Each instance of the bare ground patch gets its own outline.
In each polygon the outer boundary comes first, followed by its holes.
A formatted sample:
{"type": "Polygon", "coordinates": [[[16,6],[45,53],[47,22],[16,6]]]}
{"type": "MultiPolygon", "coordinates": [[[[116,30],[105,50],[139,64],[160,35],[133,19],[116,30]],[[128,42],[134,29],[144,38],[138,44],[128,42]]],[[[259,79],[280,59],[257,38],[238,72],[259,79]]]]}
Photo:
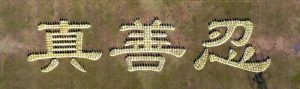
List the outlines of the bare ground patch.
{"type": "Polygon", "coordinates": [[[261,54],[266,54],[270,51],[276,51],[281,52],[287,54],[294,54],[296,52],[293,47],[294,47],[294,46],[296,42],[294,41],[299,40],[299,36],[298,38],[292,38],[285,36],[279,36],[275,38],[275,37],[264,35],[266,36],[260,36],[256,38],[251,38],[251,42],[249,43],[251,43],[255,46],[256,50],[256,51],[258,54],[263,53],[261,54]]]}

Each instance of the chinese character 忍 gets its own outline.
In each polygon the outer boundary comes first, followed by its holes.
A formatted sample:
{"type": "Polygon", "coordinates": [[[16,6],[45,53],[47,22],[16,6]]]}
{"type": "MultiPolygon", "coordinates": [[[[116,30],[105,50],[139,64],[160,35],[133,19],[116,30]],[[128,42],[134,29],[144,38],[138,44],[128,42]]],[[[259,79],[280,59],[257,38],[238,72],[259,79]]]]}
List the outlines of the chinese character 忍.
{"type": "Polygon", "coordinates": [[[252,22],[248,19],[226,19],[224,20],[215,20],[209,23],[208,30],[209,28],[209,37],[210,39],[203,42],[203,46],[208,47],[214,47],[219,46],[223,44],[229,40],[232,36],[236,28],[237,27],[242,26],[240,27],[244,27],[244,31],[242,35],[239,39],[231,39],[230,43],[237,47],[245,46],[244,52],[242,56],[237,60],[233,60],[237,57],[237,52],[232,48],[230,48],[228,53],[228,57],[222,57],[214,53],[208,52],[208,50],[206,47],[202,55],[199,56],[195,61],[194,67],[198,70],[201,70],[204,66],[206,62],[207,58],[208,59],[212,62],[217,62],[234,67],[253,72],[260,72],[265,71],[268,67],[270,65],[271,61],[269,57],[264,58],[266,59],[258,60],[249,60],[255,57],[255,51],[253,46],[247,43],[249,40],[252,33],[253,26],[252,22]],[[226,27],[227,29],[224,35],[223,34],[222,36],[220,31],[219,31],[215,29],[220,27],[226,27]]]}

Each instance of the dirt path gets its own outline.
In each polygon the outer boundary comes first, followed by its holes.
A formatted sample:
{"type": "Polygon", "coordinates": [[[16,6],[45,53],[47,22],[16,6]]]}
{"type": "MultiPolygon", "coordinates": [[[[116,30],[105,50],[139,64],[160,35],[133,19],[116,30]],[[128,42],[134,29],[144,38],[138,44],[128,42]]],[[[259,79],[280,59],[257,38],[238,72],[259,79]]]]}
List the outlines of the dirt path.
{"type": "Polygon", "coordinates": [[[297,45],[297,42],[300,46],[299,42],[296,41],[299,40],[300,40],[300,37],[295,37],[293,38],[285,36],[280,36],[275,38],[272,36],[264,35],[266,36],[262,36],[255,38],[251,38],[251,42],[250,43],[254,45],[256,49],[256,51],[258,54],[263,53],[261,54],[265,54],[272,50],[273,51],[284,52],[282,53],[289,54],[294,54],[296,53],[300,55],[300,53],[297,53],[297,49],[294,48],[295,45],[297,45]]]}
{"type": "Polygon", "coordinates": [[[7,36],[9,37],[6,37],[2,40],[0,42],[0,52],[5,53],[17,53],[19,49],[25,48],[25,45],[22,43],[18,42],[13,39],[10,38],[12,37],[7,36]]]}

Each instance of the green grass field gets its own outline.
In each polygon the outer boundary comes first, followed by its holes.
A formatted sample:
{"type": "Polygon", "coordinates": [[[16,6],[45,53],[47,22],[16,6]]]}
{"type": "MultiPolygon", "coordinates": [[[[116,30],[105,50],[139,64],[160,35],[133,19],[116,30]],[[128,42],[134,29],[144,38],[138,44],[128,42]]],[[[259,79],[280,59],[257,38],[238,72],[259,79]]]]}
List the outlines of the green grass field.
{"type": "MultiPolygon", "coordinates": [[[[0,0],[0,89],[266,89],[300,89],[300,54],[293,47],[300,44],[300,0],[186,0],[188,1],[179,0],[78,0],[0,0]],[[194,60],[204,48],[201,41],[209,39],[208,32],[207,23],[216,18],[220,19],[225,18],[237,18],[250,18],[254,25],[253,33],[249,42],[254,45],[258,55],[269,56],[271,57],[272,62],[268,69],[263,73],[262,77],[266,82],[259,84],[252,80],[256,74],[215,62],[208,62],[201,71],[196,71],[193,65],[194,60]],[[135,17],[140,17],[143,22],[148,23],[152,21],[153,17],[159,17],[162,22],[175,25],[176,30],[167,32],[172,44],[184,46],[187,50],[184,56],[179,58],[169,55],[164,54],[166,61],[163,70],[160,72],[143,71],[133,72],[127,72],[127,64],[123,55],[113,57],[109,56],[109,48],[116,46],[123,46],[128,33],[119,31],[120,24],[126,22],[132,22],[135,17]],[[39,68],[49,62],[43,61],[27,62],[27,53],[35,51],[46,50],[45,36],[45,32],[36,30],[38,22],[52,21],[59,21],[60,18],[66,18],[70,21],[87,21],[91,23],[92,27],[84,32],[83,49],[90,49],[96,48],[101,50],[103,54],[99,61],[78,60],[86,69],[88,73],[83,73],[74,68],[70,63],[70,59],[60,59],[60,65],[55,69],[48,73],[41,73],[39,68]],[[260,87],[263,85],[267,87],[260,87]]],[[[228,41],[226,44],[212,50],[223,55],[227,55],[227,50],[231,44],[228,41]]]]}

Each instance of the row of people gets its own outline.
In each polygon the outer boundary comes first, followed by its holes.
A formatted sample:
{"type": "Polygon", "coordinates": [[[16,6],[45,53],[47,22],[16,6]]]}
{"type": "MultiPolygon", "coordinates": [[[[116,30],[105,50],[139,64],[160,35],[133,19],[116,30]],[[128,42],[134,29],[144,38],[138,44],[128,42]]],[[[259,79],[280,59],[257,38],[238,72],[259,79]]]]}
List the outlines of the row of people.
{"type": "Polygon", "coordinates": [[[167,45],[171,45],[171,42],[167,40],[154,40],[150,41],[144,40],[133,40],[131,41],[127,41],[125,42],[125,46],[131,45],[135,45],[146,44],[158,44],[167,45]]]}
{"type": "Polygon", "coordinates": [[[153,33],[149,34],[141,33],[130,33],[129,32],[128,37],[144,37],[148,36],[153,37],[167,37],[167,34],[163,33],[153,33]]]}
{"type": "Polygon", "coordinates": [[[251,21],[244,21],[232,20],[234,21],[230,21],[216,22],[212,22],[209,26],[208,24],[208,29],[211,30],[218,27],[224,27],[224,26],[228,28],[229,27],[234,27],[241,26],[249,28],[247,27],[253,27],[253,25],[251,21]]]}
{"type": "Polygon", "coordinates": [[[223,19],[214,19],[208,22],[208,26],[209,25],[213,22],[219,22],[232,21],[252,21],[248,18],[227,18],[223,19]]]}
{"type": "Polygon", "coordinates": [[[55,25],[48,25],[42,24],[38,26],[38,30],[51,29],[84,29],[92,27],[91,26],[91,25],[86,24],[82,24],[70,25],[67,24],[63,25],[65,24],[55,25]]]}
{"type": "Polygon", "coordinates": [[[249,40],[252,34],[252,31],[253,27],[249,26],[251,27],[247,26],[249,27],[243,27],[245,28],[243,33],[242,34],[240,38],[235,39],[231,41],[232,44],[236,46],[242,46],[246,44],[247,44],[247,43],[249,40]]]}
{"type": "Polygon", "coordinates": [[[60,53],[57,53],[49,52],[46,54],[32,54],[28,56],[27,60],[30,61],[41,60],[45,59],[58,58],[81,58],[93,60],[97,60],[101,57],[102,53],[100,52],[91,52],[87,53],[72,51],[64,51],[66,52],[60,51],[62,52],[58,51],[56,51],[60,53]],[[69,53],[72,52],[74,53],[69,53]]]}
{"type": "Polygon", "coordinates": [[[173,55],[177,57],[180,57],[184,55],[182,54],[184,54],[186,50],[185,49],[177,48],[142,48],[138,49],[132,48],[127,48],[125,49],[113,49],[110,51],[110,55],[113,56],[119,55],[121,54],[136,53],[164,53],[173,55]]]}
{"type": "Polygon", "coordinates": [[[128,70],[130,71],[145,70],[159,71],[163,68],[165,60],[165,58],[160,55],[146,55],[142,56],[132,56],[126,57],[126,61],[127,61],[129,67],[128,70]],[[140,61],[138,62],[136,64],[136,61],[140,61]],[[144,63],[146,62],[151,62],[149,63],[144,63]],[[159,63],[156,63],[157,62],[159,63]]]}
{"type": "Polygon", "coordinates": [[[161,57],[162,55],[158,53],[144,53],[140,54],[128,54],[127,53],[126,58],[130,56],[134,56],[132,57],[137,56],[152,56],[161,57]]]}
{"type": "Polygon", "coordinates": [[[129,67],[128,70],[129,72],[138,71],[150,71],[148,70],[153,71],[154,71],[158,72],[162,70],[163,66],[156,66],[158,67],[152,66],[137,66],[135,67],[129,67]]]}
{"type": "Polygon", "coordinates": [[[121,26],[120,30],[122,31],[129,30],[146,30],[148,28],[151,30],[174,30],[176,29],[172,26],[163,26],[165,25],[161,26],[157,26],[159,27],[153,26],[129,26],[131,25],[127,26],[129,25],[123,25],[125,26],[121,26]]]}
{"type": "Polygon", "coordinates": [[[220,36],[216,38],[203,41],[203,46],[208,47],[214,47],[219,46],[223,44],[228,41],[231,37],[234,31],[234,29],[228,29],[224,35],[222,36],[220,36]]]}
{"type": "Polygon", "coordinates": [[[206,50],[203,50],[202,54],[197,57],[194,62],[194,67],[196,70],[200,70],[203,69],[209,56],[209,54],[208,49],[204,49],[206,50]]]}
{"type": "MultiPolygon", "coordinates": [[[[134,23],[121,23],[121,27],[124,26],[136,26],[136,24],[134,23]]],[[[166,23],[162,23],[158,25],[161,26],[170,26],[174,27],[174,25],[166,23]]],[[[143,22],[142,26],[153,26],[153,23],[148,24],[144,23],[143,22]]]]}
{"type": "Polygon", "coordinates": [[[217,30],[213,30],[215,31],[210,31],[209,33],[209,37],[210,39],[214,39],[220,36],[221,33],[217,30]]]}
{"type": "MultiPolygon", "coordinates": [[[[167,45],[163,45],[162,44],[161,49],[185,49],[185,47],[176,45],[171,45],[173,46],[167,45]]],[[[120,50],[125,49],[132,49],[135,47],[133,46],[124,46],[120,47],[114,47],[110,48],[110,52],[111,51],[115,49],[122,49],[120,50]]],[[[146,49],[149,50],[149,48],[144,47],[146,46],[141,45],[141,47],[146,49]]],[[[154,48],[157,48],[155,47],[159,45],[150,45],[154,48]]],[[[152,49],[151,47],[150,49],[152,49]]]]}
{"type": "Polygon", "coordinates": [[[217,61],[217,62],[231,66],[242,69],[253,72],[261,72],[265,70],[269,65],[270,64],[270,60],[269,60],[262,62],[257,63],[245,62],[239,62],[228,60],[220,56],[215,54],[211,54],[209,57],[211,62],[217,61]]]}
{"type": "Polygon", "coordinates": [[[86,72],[84,68],[75,60],[77,59],[71,59],[71,62],[70,63],[77,69],[83,72],[86,72]]]}
{"type": "Polygon", "coordinates": [[[53,70],[53,69],[59,65],[59,63],[57,59],[51,59],[50,63],[41,68],[41,71],[44,72],[49,72],[53,70]]]}
{"type": "Polygon", "coordinates": [[[78,36],[74,35],[53,35],[52,38],[76,38],[78,36]]]}
{"type": "MultiPolygon", "coordinates": [[[[56,25],[62,23],[60,22],[38,22],[38,25],[44,25],[42,24],[47,25],[56,25]]],[[[67,23],[71,25],[75,24],[73,25],[78,24],[78,25],[81,24],[85,24],[90,25],[90,22],[84,21],[82,22],[69,22],[67,23]]]]}

